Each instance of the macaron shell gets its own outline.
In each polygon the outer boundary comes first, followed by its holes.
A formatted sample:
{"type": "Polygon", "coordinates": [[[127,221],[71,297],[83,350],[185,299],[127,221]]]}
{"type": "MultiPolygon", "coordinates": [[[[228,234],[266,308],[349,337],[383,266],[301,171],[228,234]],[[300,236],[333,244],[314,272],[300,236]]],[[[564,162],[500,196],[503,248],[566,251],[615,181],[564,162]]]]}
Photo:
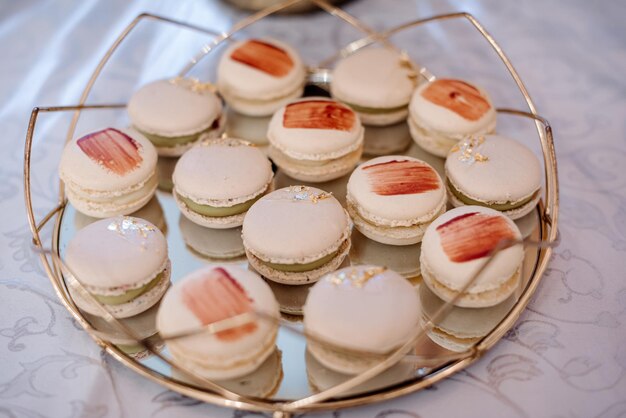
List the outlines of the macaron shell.
{"type": "Polygon", "coordinates": [[[144,132],[169,137],[183,136],[199,132],[209,128],[220,115],[222,108],[219,98],[209,89],[194,89],[194,84],[190,79],[158,80],[145,85],[135,92],[128,103],[128,112],[133,125],[144,132]]]}
{"type": "Polygon", "coordinates": [[[362,112],[357,112],[361,120],[364,125],[373,126],[386,126],[390,125],[406,120],[408,115],[408,109],[404,109],[394,112],[387,112],[379,114],[375,114],[362,112]]]}
{"type": "Polygon", "coordinates": [[[97,221],[79,230],[69,243],[65,251],[65,261],[75,274],[78,280],[85,285],[104,289],[123,286],[136,286],[147,283],[163,270],[168,260],[167,242],[160,230],[148,222],[138,218],[126,217],[117,217],[97,221]]]}
{"type": "Polygon", "coordinates": [[[448,180],[461,192],[472,199],[488,203],[502,203],[519,201],[529,197],[541,188],[542,170],[539,160],[531,150],[515,140],[500,135],[485,135],[487,136],[464,140],[452,149],[446,160],[445,169],[448,180]],[[464,145],[473,141],[472,151],[466,156],[464,145]],[[471,158],[481,155],[485,160],[472,162],[471,158]]]}
{"type": "Polygon", "coordinates": [[[291,103],[277,111],[272,118],[268,130],[268,139],[272,145],[290,157],[295,159],[322,160],[337,158],[358,149],[363,143],[363,128],[357,115],[348,107],[335,101],[320,97],[308,97],[291,103]],[[297,122],[291,122],[291,125],[316,124],[309,119],[319,118],[322,125],[327,125],[329,121],[339,123],[340,127],[334,129],[293,127],[289,127],[289,119],[298,117],[297,112],[304,113],[297,122]]]}
{"type": "Polygon", "coordinates": [[[200,204],[222,207],[232,206],[254,198],[265,191],[273,176],[270,162],[261,150],[255,147],[229,140],[203,143],[191,149],[182,156],[176,166],[173,176],[176,192],[200,204]]]}
{"type": "Polygon", "coordinates": [[[406,156],[384,156],[370,160],[356,168],[350,177],[347,187],[349,200],[354,203],[356,209],[364,217],[380,225],[389,226],[409,226],[428,221],[438,214],[445,205],[446,197],[445,186],[436,171],[428,164],[418,159],[406,156]]]}
{"type": "Polygon", "coordinates": [[[247,40],[235,43],[225,51],[218,65],[218,87],[223,94],[244,98],[253,98],[258,101],[263,100],[274,99],[289,94],[304,84],[305,68],[299,55],[292,47],[278,40],[265,38],[260,41],[282,49],[291,59],[294,67],[284,76],[274,76],[251,66],[242,63],[231,58],[232,53],[250,40],[247,40]]]}
{"type": "Polygon", "coordinates": [[[366,272],[380,268],[376,266],[356,266],[336,271],[324,277],[311,288],[304,309],[304,326],[307,331],[332,343],[348,348],[361,349],[379,353],[386,353],[404,343],[419,321],[420,312],[418,296],[411,283],[393,270],[386,270],[371,277],[362,285],[348,278],[354,274],[359,278],[366,272]]]}
{"type": "MultiPolygon", "coordinates": [[[[64,148],[60,163],[59,172],[61,179],[70,187],[77,187],[88,190],[93,193],[103,192],[101,193],[113,192],[119,195],[123,194],[125,190],[145,181],[154,174],[156,169],[157,153],[151,142],[134,129],[114,129],[114,131],[120,132],[129,138],[136,147],[135,161],[137,162],[135,167],[121,174],[115,172],[99,161],[94,155],[90,156],[79,146],[79,142],[87,136],[70,141],[64,148]]],[[[106,158],[123,158],[117,153],[114,157],[106,158]]],[[[104,154],[98,154],[103,157],[108,154],[103,150],[104,154]]]]}
{"type": "MultiPolygon", "coordinates": [[[[501,212],[508,217],[513,220],[517,220],[529,214],[537,205],[541,199],[541,194],[537,193],[535,197],[531,200],[525,204],[519,207],[506,211],[501,212]]],[[[455,207],[459,207],[467,205],[460,200],[452,193],[448,191],[448,196],[449,202],[455,207]]]]}
{"type": "Polygon", "coordinates": [[[360,106],[376,108],[392,108],[408,104],[414,88],[414,81],[409,77],[413,71],[403,65],[403,57],[396,51],[385,48],[368,48],[359,51],[341,60],[334,69],[331,85],[331,93],[334,98],[360,106]]]}
{"type": "MultiPolygon", "coordinates": [[[[410,117],[414,120],[417,125],[421,126],[427,130],[433,130],[440,133],[461,135],[490,132],[494,130],[496,122],[496,113],[488,93],[482,88],[477,86],[473,86],[479,91],[481,96],[489,103],[489,110],[476,120],[471,120],[462,116],[446,107],[436,104],[424,97],[424,93],[433,83],[426,83],[417,88],[413,94],[409,107],[410,117]]],[[[465,85],[470,83],[463,82],[465,85]]]]}
{"type": "MultiPolygon", "coordinates": [[[[425,151],[438,157],[445,158],[453,147],[455,146],[460,139],[455,135],[446,136],[445,134],[434,131],[429,131],[423,127],[419,126],[413,119],[409,118],[408,123],[411,136],[416,144],[425,151]]],[[[483,133],[491,133],[491,131],[483,133]]]]}
{"type": "Polygon", "coordinates": [[[281,107],[292,101],[301,97],[304,91],[304,85],[298,85],[291,90],[276,98],[272,99],[261,100],[247,99],[234,95],[233,92],[226,90],[222,90],[221,94],[228,104],[229,107],[238,112],[244,115],[255,117],[263,117],[270,116],[281,107]]]}
{"type": "Polygon", "coordinates": [[[225,129],[227,117],[223,112],[219,119],[219,125],[217,128],[208,130],[200,135],[197,140],[183,144],[176,145],[172,147],[158,147],[157,150],[158,155],[162,157],[181,157],[186,151],[199,144],[200,142],[219,138],[221,136],[225,129]]]}
{"type": "MultiPolygon", "coordinates": [[[[169,348],[179,354],[178,359],[192,365],[205,366],[209,369],[221,369],[221,373],[216,370],[213,376],[217,378],[230,378],[234,374],[244,374],[252,370],[245,370],[249,366],[256,367],[273,352],[273,344],[277,328],[276,324],[259,319],[254,322],[255,328],[238,335],[233,339],[221,339],[217,334],[201,333],[167,342],[169,348]]],[[[162,300],[157,318],[157,327],[161,335],[165,338],[169,335],[197,329],[203,326],[201,321],[185,303],[183,297],[183,290],[190,282],[201,280],[216,269],[223,269],[234,279],[249,299],[253,309],[278,317],[279,313],[278,305],[268,285],[256,273],[234,266],[223,265],[221,266],[212,266],[197,270],[174,284],[162,300]]]]}
{"type": "MultiPolygon", "coordinates": [[[[477,206],[464,206],[448,211],[430,224],[425,233],[422,242],[421,264],[423,277],[430,272],[433,280],[454,291],[462,289],[465,284],[487,259],[487,255],[462,262],[453,262],[444,249],[441,233],[437,228],[451,221],[460,219],[465,216],[476,214],[500,219],[500,226],[507,226],[506,234],[510,234],[520,240],[522,235],[513,221],[499,212],[488,208],[477,206]]],[[[521,243],[500,251],[483,271],[475,283],[468,289],[468,293],[476,294],[487,291],[496,291],[518,271],[523,259],[524,252],[521,243]]],[[[478,234],[472,244],[474,250],[480,245],[478,234]]],[[[465,234],[471,233],[475,228],[482,228],[481,223],[472,226],[472,230],[466,230],[465,234]]],[[[460,242],[454,237],[450,237],[455,242],[460,242]]],[[[430,286],[436,294],[436,289],[430,286]]]]}
{"type": "Polygon", "coordinates": [[[347,214],[336,199],[318,188],[295,186],[277,190],[261,198],[248,210],[243,226],[243,238],[246,249],[262,260],[273,263],[306,263],[314,261],[337,250],[342,243],[349,238],[351,223],[347,214]]]}

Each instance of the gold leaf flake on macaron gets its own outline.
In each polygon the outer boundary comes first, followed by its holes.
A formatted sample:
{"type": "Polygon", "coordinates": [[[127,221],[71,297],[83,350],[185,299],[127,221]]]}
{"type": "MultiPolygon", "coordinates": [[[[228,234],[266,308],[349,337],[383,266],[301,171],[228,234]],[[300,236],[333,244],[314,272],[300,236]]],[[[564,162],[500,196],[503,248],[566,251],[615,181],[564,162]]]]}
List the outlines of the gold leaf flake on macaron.
{"type": "Polygon", "coordinates": [[[178,76],[169,80],[170,83],[187,89],[193,92],[198,93],[203,93],[207,91],[214,93],[218,92],[217,91],[217,87],[213,84],[209,82],[202,82],[198,79],[190,77],[184,77],[178,76]]]}
{"type": "Polygon", "coordinates": [[[512,228],[502,216],[494,216],[475,212],[460,215],[440,225],[436,229],[439,235],[444,252],[451,261],[460,263],[470,261],[488,256],[501,242],[513,241],[517,238],[512,228]]]}
{"type": "Polygon", "coordinates": [[[462,140],[458,143],[451,149],[451,153],[461,152],[458,159],[463,162],[470,164],[470,165],[476,162],[486,162],[490,159],[478,151],[480,147],[485,141],[484,135],[478,137],[472,137],[462,140]]]}
{"type": "Polygon", "coordinates": [[[139,151],[141,145],[129,136],[119,130],[112,128],[108,128],[87,135],[77,140],[78,147],[91,159],[103,167],[119,175],[124,175],[138,167],[143,159],[139,151]]]}
{"type": "Polygon", "coordinates": [[[292,200],[297,201],[310,201],[315,204],[322,200],[332,197],[332,192],[321,192],[323,193],[311,192],[310,188],[306,186],[289,186],[289,192],[293,193],[292,200]]]}
{"type": "Polygon", "coordinates": [[[356,118],[354,112],[349,108],[337,102],[326,100],[306,100],[289,104],[286,106],[283,117],[283,127],[288,128],[317,129],[349,131],[353,128],[356,118]]]}
{"type": "Polygon", "coordinates": [[[293,60],[285,50],[277,46],[260,40],[252,39],[244,43],[233,51],[231,55],[231,59],[275,77],[284,77],[291,71],[294,66],[293,60]]]}
{"type": "Polygon", "coordinates": [[[472,121],[478,120],[490,110],[491,106],[488,100],[481,93],[477,88],[463,81],[451,79],[439,79],[430,83],[421,94],[427,100],[435,104],[446,108],[465,119],[472,121]]]}
{"type": "MultiPolygon", "coordinates": [[[[252,301],[247,294],[244,288],[223,268],[218,267],[213,269],[206,275],[196,280],[186,282],[182,288],[182,298],[185,305],[204,326],[253,311],[252,301]]],[[[217,338],[226,341],[234,341],[256,330],[257,326],[256,321],[220,331],[215,334],[217,338]]]]}
{"type": "Polygon", "coordinates": [[[368,181],[373,192],[382,196],[388,196],[427,193],[426,192],[437,190],[441,187],[439,177],[432,167],[422,162],[405,160],[392,160],[386,162],[370,165],[363,168],[367,176],[368,181]]]}
{"type": "Polygon", "coordinates": [[[363,270],[353,268],[349,270],[331,274],[327,277],[327,281],[337,286],[342,284],[348,281],[353,286],[357,288],[361,288],[368,282],[376,276],[386,271],[387,267],[374,267],[363,270]]]}

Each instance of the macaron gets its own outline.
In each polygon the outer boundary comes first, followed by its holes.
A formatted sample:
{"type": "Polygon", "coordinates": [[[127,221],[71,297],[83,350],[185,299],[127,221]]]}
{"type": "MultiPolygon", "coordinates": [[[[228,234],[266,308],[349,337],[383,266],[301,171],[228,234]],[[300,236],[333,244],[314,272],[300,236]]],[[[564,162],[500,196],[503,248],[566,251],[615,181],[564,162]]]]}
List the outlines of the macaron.
{"type": "Polygon", "coordinates": [[[176,165],[173,175],[174,188],[173,193],[176,202],[183,215],[196,224],[206,227],[218,229],[230,228],[241,226],[245,215],[252,204],[271,189],[273,176],[270,162],[262,151],[247,142],[235,139],[221,139],[202,143],[190,149],[181,157],[176,165]]]}
{"type": "Polygon", "coordinates": [[[325,274],[339,268],[350,249],[351,222],[347,213],[332,195],[317,188],[302,186],[292,186],[277,190],[258,200],[249,210],[243,224],[242,235],[249,263],[258,272],[268,279],[285,284],[299,285],[316,281],[325,274]]]}
{"type": "MultiPolygon", "coordinates": [[[[463,206],[448,211],[429,225],[423,238],[420,261],[423,280],[430,290],[445,301],[450,301],[458,295],[465,286],[485,263],[493,250],[502,242],[521,240],[521,233],[513,221],[501,213],[492,209],[480,206],[463,206]]],[[[523,244],[519,243],[500,250],[477,279],[457,300],[456,306],[471,308],[476,308],[493,306],[503,301],[511,295],[520,284],[521,270],[524,254],[523,244]]]]}
{"type": "Polygon", "coordinates": [[[208,83],[202,83],[194,79],[177,77],[173,79],[155,81],[143,86],[132,95],[127,106],[129,116],[133,126],[152,142],[161,156],[179,156],[196,143],[202,139],[219,137],[224,129],[225,119],[220,99],[214,92],[215,87],[208,83]]]}
{"type": "Polygon", "coordinates": [[[241,235],[241,227],[225,229],[213,229],[203,227],[193,222],[186,217],[181,215],[179,219],[179,229],[185,243],[192,253],[203,259],[211,261],[228,262],[236,262],[245,260],[245,252],[241,235]]]}
{"type": "Polygon", "coordinates": [[[133,130],[120,130],[113,128],[107,128],[71,141],[64,147],[59,168],[59,176],[64,183],[68,200],[78,211],[86,215],[99,218],[130,214],[144,206],[152,197],[157,187],[156,165],[157,161],[157,154],[152,144],[138,132],[133,130]]]}
{"type": "Polygon", "coordinates": [[[324,182],[344,176],[354,169],[362,155],[364,130],[356,113],[344,104],[322,97],[308,97],[288,104],[277,111],[270,122],[267,135],[270,142],[269,156],[286,174],[295,179],[308,182],[324,182]]]}
{"type": "Polygon", "coordinates": [[[415,142],[427,152],[440,157],[445,157],[453,146],[460,140],[468,136],[485,134],[494,132],[496,125],[496,113],[488,93],[482,88],[465,81],[454,79],[438,79],[422,85],[413,93],[409,107],[409,115],[408,122],[411,134],[415,142]]]}
{"type": "Polygon", "coordinates": [[[347,187],[347,208],[356,228],[364,235],[373,240],[384,244],[395,245],[411,245],[420,242],[428,225],[446,210],[446,196],[445,187],[440,177],[433,167],[418,159],[406,156],[385,156],[372,159],[360,165],[351,175],[347,187]]]}
{"type": "MultiPolygon", "coordinates": [[[[428,337],[438,345],[454,352],[463,352],[471,348],[494,329],[507,315],[517,299],[514,294],[504,301],[491,307],[481,308],[470,308],[454,307],[440,318],[434,321],[431,328],[427,331],[428,337]]],[[[419,293],[422,310],[422,320],[424,324],[433,320],[435,314],[444,306],[445,302],[437,296],[426,286],[420,286],[419,293]]]]}
{"type": "Polygon", "coordinates": [[[486,135],[464,139],[453,147],[445,163],[449,199],[454,206],[473,205],[483,206],[500,211],[512,219],[518,219],[529,213],[537,204],[541,196],[542,167],[536,155],[529,148],[514,140],[503,136],[493,135],[486,135]]]}
{"type": "MultiPolygon", "coordinates": [[[[99,220],[84,227],[70,240],[65,251],[64,258],[75,278],[86,290],[116,318],[126,318],[142,313],[157,303],[170,285],[170,262],[168,255],[167,243],[161,231],[149,222],[138,218],[120,217],[99,220]]],[[[70,286],[70,293],[78,307],[91,314],[101,316],[103,311],[89,298],[70,286]]]]}
{"type": "Polygon", "coordinates": [[[229,106],[240,113],[252,116],[269,116],[286,103],[301,96],[303,92],[306,74],[306,70],[300,56],[291,46],[277,40],[265,38],[263,39],[249,39],[235,43],[225,51],[219,63],[217,73],[217,85],[220,93],[229,106]]]}
{"type": "Polygon", "coordinates": [[[264,361],[274,353],[278,327],[277,323],[259,317],[243,324],[213,333],[203,329],[205,326],[248,313],[260,312],[279,318],[278,305],[268,285],[256,274],[240,267],[230,266],[210,266],[195,271],[176,282],[164,297],[157,315],[157,328],[176,363],[209,379],[231,379],[246,375],[259,368],[264,361]],[[195,330],[199,331],[191,335],[178,336],[195,330]]]}
{"type": "Polygon", "coordinates": [[[398,52],[388,48],[367,48],[358,51],[340,60],[333,71],[331,83],[331,93],[332,97],[350,106],[354,111],[358,113],[363,124],[379,126],[390,125],[406,119],[408,112],[408,105],[417,83],[417,75],[408,59],[398,52]]]}
{"type": "Polygon", "coordinates": [[[419,322],[420,314],[418,295],[411,283],[397,273],[383,267],[365,265],[345,268],[332,273],[324,277],[311,288],[304,307],[304,328],[307,333],[316,338],[307,340],[307,348],[312,355],[327,368],[344,374],[358,374],[377,364],[385,355],[390,354],[406,342],[419,322]],[[337,348],[361,350],[380,355],[376,357],[351,355],[337,348]],[[320,339],[330,344],[320,343],[320,339]]]}

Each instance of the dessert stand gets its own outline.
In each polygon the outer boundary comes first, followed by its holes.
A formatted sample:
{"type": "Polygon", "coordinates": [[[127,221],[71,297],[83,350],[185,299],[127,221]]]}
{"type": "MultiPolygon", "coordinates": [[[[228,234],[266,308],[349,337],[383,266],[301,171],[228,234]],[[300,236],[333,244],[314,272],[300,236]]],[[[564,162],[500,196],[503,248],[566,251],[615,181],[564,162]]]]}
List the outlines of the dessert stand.
{"type": "MultiPolygon", "coordinates": [[[[309,68],[308,84],[326,90],[332,74],[329,68],[336,59],[350,54],[373,43],[380,43],[393,48],[392,38],[408,29],[431,22],[458,19],[466,21],[476,29],[499,56],[525,100],[529,110],[497,109],[500,116],[509,115],[535,123],[543,157],[545,181],[543,199],[531,215],[532,230],[524,240],[525,254],[522,284],[515,295],[516,299],[505,316],[496,320],[497,325],[466,350],[458,352],[437,348],[426,335],[454,309],[453,302],[445,303],[420,326],[416,328],[405,345],[381,358],[377,365],[359,375],[339,377],[326,387],[313,387],[312,378],[304,368],[304,344],[306,339],[300,323],[290,315],[280,320],[280,335],[278,345],[283,355],[285,370],[279,370],[278,387],[266,393],[244,393],[235,386],[210,381],[176,364],[160,343],[141,335],[127,322],[114,319],[103,306],[100,320],[81,312],[74,302],[69,290],[90,297],[62,260],[64,247],[76,228],[78,214],[67,202],[61,182],[58,204],[38,221],[35,216],[31,192],[31,155],[36,122],[40,113],[57,112],[74,112],[66,138],[69,142],[74,136],[79,118],[84,110],[125,109],[125,104],[86,104],[94,84],[114,53],[137,25],[146,20],[161,22],[209,35],[212,39],[176,76],[185,76],[205,57],[238,32],[261,19],[305,0],[289,0],[252,15],[235,24],[228,33],[220,33],[198,26],[151,14],[140,14],[128,25],[102,58],[88,82],[77,106],[34,107],[28,127],[24,157],[24,183],[26,207],[35,250],[39,253],[44,268],[59,298],[80,325],[113,357],[132,370],[174,391],[210,403],[238,409],[273,412],[276,417],[312,410],[323,410],[362,405],[389,399],[420,390],[467,367],[498,342],[513,325],[528,303],[546,270],[553,246],[557,243],[558,197],[557,167],[552,132],[548,121],[538,115],[534,104],[520,77],[499,45],[474,17],[466,13],[452,13],[413,21],[382,32],[377,32],[344,11],[321,0],[311,0],[315,5],[363,33],[364,37],[351,43],[313,68],[309,68]],[[140,345],[148,357],[128,354],[110,338],[114,334],[123,336],[124,341],[140,345]],[[398,364],[409,364],[409,373],[395,378],[392,372],[398,364]],[[49,224],[53,225],[51,242],[47,244],[42,241],[42,229],[49,224]],[[300,386],[303,381],[309,383],[309,388],[289,390],[289,385],[300,386]]],[[[203,264],[190,258],[192,252],[179,240],[175,243],[168,233],[172,263],[186,264],[191,269],[203,264]]],[[[160,190],[156,204],[170,221],[168,231],[175,229],[177,212],[171,196],[160,190]]],[[[197,332],[217,332],[253,319],[236,317],[207,326],[197,332]]],[[[407,63],[412,66],[416,76],[432,81],[435,77],[426,68],[413,65],[407,56],[407,63]]],[[[323,341],[316,341],[351,355],[374,355],[366,352],[354,352],[323,341]]],[[[501,242],[482,267],[486,267],[497,251],[513,243],[501,242]]],[[[466,290],[480,274],[481,269],[466,284],[466,290]]],[[[255,319],[277,321],[257,314],[255,319]]],[[[358,264],[358,257],[351,255],[351,263],[358,264]]],[[[327,378],[333,374],[325,371],[321,374],[327,378]]]]}

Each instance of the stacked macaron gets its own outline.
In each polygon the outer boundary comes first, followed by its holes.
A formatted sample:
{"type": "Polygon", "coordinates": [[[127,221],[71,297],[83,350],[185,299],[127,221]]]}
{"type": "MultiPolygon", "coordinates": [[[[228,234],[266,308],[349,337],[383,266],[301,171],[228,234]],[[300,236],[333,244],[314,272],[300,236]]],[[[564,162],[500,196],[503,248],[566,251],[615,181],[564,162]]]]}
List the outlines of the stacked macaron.
{"type": "Polygon", "coordinates": [[[405,343],[419,322],[419,302],[417,293],[410,282],[395,272],[381,267],[366,265],[346,268],[327,275],[311,288],[304,307],[304,330],[313,337],[307,344],[308,351],[321,363],[330,369],[347,374],[356,374],[364,371],[382,360],[377,357],[350,355],[341,349],[363,350],[367,352],[384,356],[405,343]],[[331,343],[325,344],[319,340],[331,343]]]}
{"type": "Polygon", "coordinates": [[[267,135],[271,145],[269,155],[278,167],[294,179],[312,182],[322,182],[338,178],[350,172],[356,165],[361,157],[363,146],[363,130],[358,116],[347,106],[324,97],[311,97],[290,103],[278,110],[273,116],[269,126],[267,135]]]}
{"type": "Polygon", "coordinates": [[[115,318],[127,318],[145,311],[158,302],[169,286],[170,280],[170,262],[165,238],[158,228],[148,222],[138,218],[128,217],[115,217],[91,223],[76,233],[65,250],[65,260],[73,276],[92,297],[70,287],[70,291],[76,304],[85,311],[95,315],[104,315],[98,304],[102,304],[115,318]]]}
{"type": "Polygon", "coordinates": [[[363,124],[380,126],[393,124],[406,119],[408,112],[408,105],[417,82],[417,76],[410,61],[403,54],[388,48],[367,48],[356,52],[341,60],[334,69],[331,84],[331,93],[334,98],[350,106],[360,117],[363,124]]]}
{"type": "Polygon", "coordinates": [[[268,285],[255,273],[238,267],[230,266],[211,266],[196,271],[176,282],[163,298],[157,317],[157,327],[174,359],[183,367],[210,379],[230,379],[245,375],[254,371],[275,351],[275,344],[278,328],[275,322],[255,317],[256,312],[278,318],[278,305],[268,285]],[[213,324],[219,325],[236,317],[244,317],[247,313],[251,316],[248,320],[212,332],[205,328],[213,324]]]}
{"type": "Polygon", "coordinates": [[[287,44],[273,39],[250,39],[236,43],[226,50],[219,63],[217,78],[217,85],[220,93],[230,107],[240,113],[252,116],[263,116],[270,115],[287,102],[301,96],[303,92],[306,73],[303,63],[297,52],[287,44]]]}
{"type": "Polygon", "coordinates": [[[242,234],[247,256],[251,266],[266,278],[280,283],[297,285],[316,281],[325,274],[338,268],[349,252],[351,223],[347,213],[332,195],[316,188],[301,186],[293,186],[277,190],[264,196],[250,208],[244,220],[242,234]]]}
{"type": "Polygon", "coordinates": [[[193,222],[205,227],[221,229],[241,226],[246,212],[261,196],[271,190],[273,175],[271,164],[262,151],[248,143],[234,139],[221,139],[202,143],[186,152],[177,163],[173,176],[174,189],[173,194],[182,214],[193,222]]]}
{"type": "Polygon", "coordinates": [[[386,156],[376,158],[361,165],[353,172],[348,183],[347,207],[357,229],[369,238],[385,244],[398,245],[408,245],[420,242],[428,224],[445,211],[446,197],[443,182],[435,170],[428,164],[415,158],[404,156],[386,156]]]}
{"type": "Polygon", "coordinates": [[[445,163],[447,184],[450,200],[454,206],[471,205],[478,205],[501,211],[512,219],[518,219],[529,213],[537,204],[540,198],[541,178],[541,164],[533,152],[519,142],[506,137],[493,135],[466,138],[453,147],[445,163]]]}
{"type": "Polygon", "coordinates": [[[453,79],[438,79],[420,86],[413,94],[409,107],[410,114],[408,121],[412,137],[419,146],[429,153],[441,157],[445,157],[453,146],[460,140],[468,136],[491,133],[495,130],[496,122],[496,113],[489,96],[485,90],[465,81],[453,79]]]}
{"type": "Polygon", "coordinates": [[[214,87],[208,83],[202,83],[194,79],[176,78],[169,80],[159,80],[145,85],[133,94],[128,104],[128,112],[133,126],[151,141],[157,149],[160,156],[180,156],[201,139],[218,137],[224,129],[224,117],[221,102],[214,92],[214,87]]]}
{"type": "Polygon", "coordinates": [[[501,213],[492,209],[480,206],[464,206],[448,211],[430,224],[423,237],[421,256],[421,271],[424,282],[437,296],[446,301],[451,301],[457,297],[456,306],[473,308],[493,306],[503,301],[511,295],[520,284],[522,263],[524,254],[520,231],[513,221],[501,213]],[[487,261],[494,251],[500,249],[473,283],[463,293],[462,291],[472,278],[487,261]]]}
{"type": "Polygon", "coordinates": [[[64,148],[59,169],[60,178],[64,182],[68,199],[76,209],[86,215],[99,218],[129,214],[141,208],[152,198],[157,186],[156,166],[157,154],[153,146],[143,135],[133,130],[121,130],[113,128],[107,128],[71,141],[64,148]]]}

